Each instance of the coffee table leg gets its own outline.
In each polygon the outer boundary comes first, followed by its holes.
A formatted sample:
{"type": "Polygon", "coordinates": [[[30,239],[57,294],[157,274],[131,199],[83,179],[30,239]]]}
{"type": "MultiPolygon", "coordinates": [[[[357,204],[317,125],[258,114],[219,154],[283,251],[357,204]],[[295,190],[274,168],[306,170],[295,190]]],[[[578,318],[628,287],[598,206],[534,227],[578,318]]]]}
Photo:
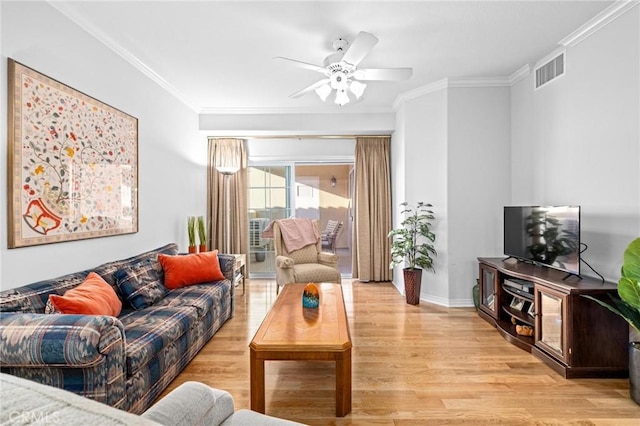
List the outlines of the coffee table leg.
{"type": "Polygon", "coordinates": [[[352,400],[352,394],[351,349],[344,353],[342,359],[336,359],[336,417],[343,417],[351,412],[352,400]]]}
{"type": "Polygon", "coordinates": [[[254,350],[250,349],[250,388],[251,410],[261,413],[265,413],[265,382],[264,359],[258,359],[254,350]]]}

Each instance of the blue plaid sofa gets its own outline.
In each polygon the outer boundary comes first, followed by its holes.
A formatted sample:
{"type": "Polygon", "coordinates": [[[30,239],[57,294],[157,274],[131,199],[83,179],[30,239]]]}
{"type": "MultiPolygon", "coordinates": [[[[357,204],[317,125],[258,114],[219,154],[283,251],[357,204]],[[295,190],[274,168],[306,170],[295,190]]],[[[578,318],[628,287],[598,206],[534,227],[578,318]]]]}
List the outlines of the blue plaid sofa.
{"type": "Polygon", "coordinates": [[[177,244],[169,244],[130,258],[107,263],[92,269],[0,292],[0,370],[5,373],[64,389],[123,410],[138,414],[150,407],[161,393],[223,324],[234,315],[233,256],[219,254],[220,266],[226,280],[198,284],[167,291],[160,300],[145,308],[136,310],[123,299],[113,276],[124,267],[148,262],[163,277],[157,254],[177,255],[179,250],[177,244]],[[83,282],[86,276],[92,271],[97,273],[114,288],[123,301],[123,309],[119,316],[46,314],[45,309],[50,294],[61,294],[83,282]]]}

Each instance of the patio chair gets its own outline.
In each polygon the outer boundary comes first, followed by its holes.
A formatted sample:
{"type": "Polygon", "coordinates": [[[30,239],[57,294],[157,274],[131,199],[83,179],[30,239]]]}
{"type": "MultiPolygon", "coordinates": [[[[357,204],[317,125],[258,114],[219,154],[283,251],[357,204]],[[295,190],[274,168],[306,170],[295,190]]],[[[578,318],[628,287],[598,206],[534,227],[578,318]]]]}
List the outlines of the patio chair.
{"type": "MultiPolygon", "coordinates": [[[[327,250],[333,253],[337,252],[336,251],[336,243],[339,237],[343,227],[343,222],[329,221],[330,222],[336,222],[336,225],[331,228],[333,229],[325,234],[325,232],[322,233],[322,249],[327,250]]],[[[326,227],[329,228],[329,226],[326,227]]]]}

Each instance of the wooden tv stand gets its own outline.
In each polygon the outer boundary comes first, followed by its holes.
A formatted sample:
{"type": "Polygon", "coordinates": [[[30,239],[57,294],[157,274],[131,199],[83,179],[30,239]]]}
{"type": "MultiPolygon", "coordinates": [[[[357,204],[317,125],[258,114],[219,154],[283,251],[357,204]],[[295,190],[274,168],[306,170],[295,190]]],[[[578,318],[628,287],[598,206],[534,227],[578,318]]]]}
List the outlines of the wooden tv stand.
{"type": "Polygon", "coordinates": [[[605,300],[609,299],[607,294],[616,292],[616,284],[587,277],[581,278],[574,276],[563,279],[567,274],[561,271],[511,259],[495,258],[478,258],[480,297],[479,316],[495,326],[506,340],[531,353],[566,378],[605,377],[628,377],[628,348],[629,330],[628,325],[622,318],[582,295],[588,295],[605,300]],[[533,327],[533,336],[527,336],[516,333],[516,324],[533,327]]]}

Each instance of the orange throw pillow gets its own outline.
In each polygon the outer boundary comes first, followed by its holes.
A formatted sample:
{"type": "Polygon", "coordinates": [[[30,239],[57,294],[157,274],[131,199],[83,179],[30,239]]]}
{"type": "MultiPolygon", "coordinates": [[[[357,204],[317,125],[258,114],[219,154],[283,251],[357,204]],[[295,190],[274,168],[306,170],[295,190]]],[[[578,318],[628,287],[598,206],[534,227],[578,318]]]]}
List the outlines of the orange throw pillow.
{"type": "Polygon", "coordinates": [[[169,289],[174,289],[190,285],[214,281],[224,280],[225,278],[221,270],[218,257],[218,250],[213,251],[184,255],[178,255],[174,256],[159,254],[158,259],[164,271],[164,285],[169,289]]]}
{"type": "Polygon", "coordinates": [[[112,287],[101,277],[96,272],[91,272],[81,284],[76,287],[69,290],[61,296],[57,295],[50,295],[49,300],[57,312],[67,314],[102,315],[117,316],[121,313],[122,303],[112,287]]]}

